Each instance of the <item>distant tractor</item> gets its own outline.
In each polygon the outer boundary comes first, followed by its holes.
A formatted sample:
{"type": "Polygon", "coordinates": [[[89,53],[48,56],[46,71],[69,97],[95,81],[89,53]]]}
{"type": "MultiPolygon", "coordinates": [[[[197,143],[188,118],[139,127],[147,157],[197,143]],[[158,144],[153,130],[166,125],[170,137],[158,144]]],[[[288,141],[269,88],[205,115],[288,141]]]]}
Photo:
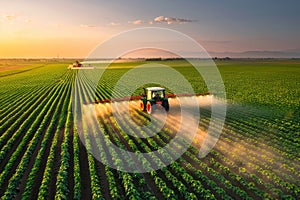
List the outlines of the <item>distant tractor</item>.
{"type": "Polygon", "coordinates": [[[165,109],[167,111],[169,111],[169,105],[168,98],[166,98],[165,93],[165,88],[159,87],[148,87],[147,89],[143,88],[144,90],[144,94],[141,100],[140,106],[141,110],[146,111],[147,111],[148,114],[151,114],[157,107],[161,107],[165,109]]]}

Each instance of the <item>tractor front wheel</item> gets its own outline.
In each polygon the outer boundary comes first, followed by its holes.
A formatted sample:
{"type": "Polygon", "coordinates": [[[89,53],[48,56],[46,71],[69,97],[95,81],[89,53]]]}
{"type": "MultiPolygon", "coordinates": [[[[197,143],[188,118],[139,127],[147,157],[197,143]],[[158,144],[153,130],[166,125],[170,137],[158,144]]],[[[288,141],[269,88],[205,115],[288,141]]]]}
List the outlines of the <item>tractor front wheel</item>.
{"type": "Polygon", "coordinates": [[[148,114],[151,114],[153,110],[153,105],[151,104],[152,103],[148,101],[146,106],[146,110],[148,114]]]}
{"type": "Polygon", "coordinates": [[[143,101],[141,101],[140,104],[140,109],[143,111],[147,110],[146,109],[146,107],[143,101]]]}

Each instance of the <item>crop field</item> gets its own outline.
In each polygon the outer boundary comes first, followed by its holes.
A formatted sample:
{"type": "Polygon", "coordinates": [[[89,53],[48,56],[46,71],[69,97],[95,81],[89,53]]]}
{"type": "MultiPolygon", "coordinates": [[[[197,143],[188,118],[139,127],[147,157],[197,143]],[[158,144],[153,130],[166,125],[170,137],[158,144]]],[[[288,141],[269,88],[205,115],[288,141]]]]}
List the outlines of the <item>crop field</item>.
{"type": "MultiPolygon", "coordinates": [[[[121,122],[126,131],[120,128],[113,116],[110,103],[101,103],[88,106],[86,112],[91,108],[96,112],[98,127],[84,123],[83,127],[89,126],[95,130],[101,129],[103,134],[85,134],[80,137],[74,119],[72,96],[73,90],[81,90],[88,94],[92,92],[89,80],[84,76],[78,76],[78,69],[67,69],[71,61],[39,60],[0,60],[0,199],[300,199],[300,60],[231,60],[215,61],[225,84],[227,99],[227,111],[225,123],[218,141],[207,157],[199,158],[198,153],[210,123],[212,95],[198,96],[197,100],[200,106],[200,121],[196,135],[188,149],[180,158],[163,168],[145,173],[131,173],[114,169],[98,161],[91,153],[92,148],[104,149],[98,155],[103,160],[130,166],[136,163],[126,154],[119,154],[107,144],[108,140],[120,148],[132,152],[151,152],[167,145],[175,136],[180,119],[179,104],[176,98],[170,99],[170,107],[165,126],[155,136],[147,137],[147,131],[139,131],[135,125],[148,123],[149,115],[139,109],[139,100],[130,101],[130,117],[121,122]],[[140,133],[144,137],[133,137],[126,132],[140,133]],[[74,86],[76,77],[80,82],[80,88],[74,86]]],[[[97,88],[96,100],[104,100],[110,98],[115,85],[122,75],[135,66],[140,65],[140,62],[113,63],[106,71],[97,88]]],[[[195,70],[183,61],[158,61],[172,67],[183,75],[194,87],[196,93],[209,93],[202,79],[194,76],[195,70]]],[[[162,154],[150,159],[154,162],[171,159],[174,155],[170,151],[170,155],[162,154]]],[[[139,95],[142,90],[136,90],[134,95],[139,95]]],[[[83,97],[80,102],[88,102],[83,97]]]]}

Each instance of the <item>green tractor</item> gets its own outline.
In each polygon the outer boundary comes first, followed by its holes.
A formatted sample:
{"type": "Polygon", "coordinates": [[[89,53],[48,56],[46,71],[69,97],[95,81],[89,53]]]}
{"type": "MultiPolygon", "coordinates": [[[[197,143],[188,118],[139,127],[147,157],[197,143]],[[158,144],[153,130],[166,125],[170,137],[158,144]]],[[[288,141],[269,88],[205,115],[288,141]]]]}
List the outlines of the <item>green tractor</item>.
{"type": "Polygon", "coordinates": [[[142,88],[144,89],[144,93],[142,98],[141,99],[140,107],[142,111],[147,111],[148,114],[150,114],[157,108],[164,108],[168,113],[169,109],[169,105],[168,98],[166,98],[165,93],[165,88],[159,87],[149,87],[147,88],[142,88]]]}

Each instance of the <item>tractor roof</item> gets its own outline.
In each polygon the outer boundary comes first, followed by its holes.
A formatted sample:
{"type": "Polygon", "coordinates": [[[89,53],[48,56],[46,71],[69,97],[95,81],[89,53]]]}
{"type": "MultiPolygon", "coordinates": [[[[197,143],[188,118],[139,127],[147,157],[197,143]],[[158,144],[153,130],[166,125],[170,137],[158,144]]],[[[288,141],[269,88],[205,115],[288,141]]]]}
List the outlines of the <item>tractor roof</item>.
{"type": "Polygon", "coordinates": [[[145,88],[149,91],[164,91],[165,89],[166,88],[158,87],[147,87],[149,88],[145,88]]]}

